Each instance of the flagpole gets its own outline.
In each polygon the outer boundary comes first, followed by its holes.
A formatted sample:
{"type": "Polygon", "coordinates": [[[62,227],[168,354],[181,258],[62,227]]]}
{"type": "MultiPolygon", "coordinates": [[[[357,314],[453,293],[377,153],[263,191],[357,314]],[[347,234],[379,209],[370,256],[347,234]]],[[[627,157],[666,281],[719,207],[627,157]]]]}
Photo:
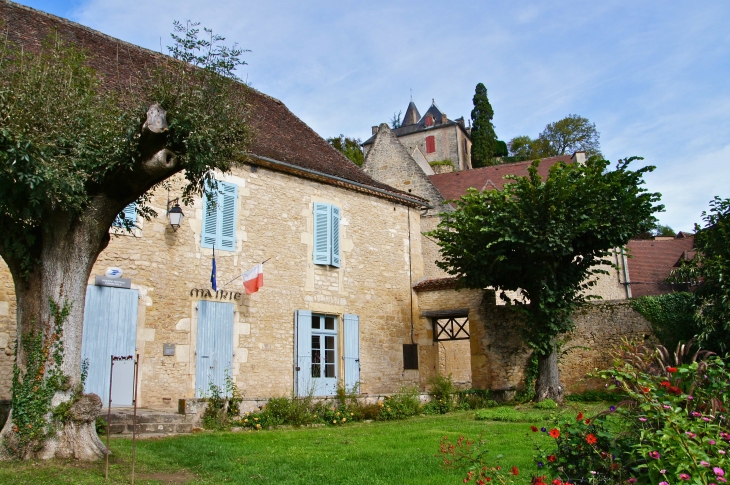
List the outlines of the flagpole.
{"type": "MultiPolygon", "coordinates": [[[[231,283],[239,278],[243,277],[241,276],[243,275],[239,275],[237,276],[223,285],[221,288],[222,289],[224,288],[231,283]]],[[[264,264],[273,258],[269,258],[257,264],[264,264]]]]}

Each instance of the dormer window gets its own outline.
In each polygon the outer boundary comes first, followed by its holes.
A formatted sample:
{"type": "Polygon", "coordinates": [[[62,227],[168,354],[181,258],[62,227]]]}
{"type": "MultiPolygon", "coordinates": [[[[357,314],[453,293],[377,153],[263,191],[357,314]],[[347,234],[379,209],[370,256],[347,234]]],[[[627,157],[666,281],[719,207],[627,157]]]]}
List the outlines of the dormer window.
{"type": "Polygon", "coordinates": [[[434,125],[434,120],[433,116],[429,115],[426,118],[425,123],[426,127],[430,127],[434,125]]]}

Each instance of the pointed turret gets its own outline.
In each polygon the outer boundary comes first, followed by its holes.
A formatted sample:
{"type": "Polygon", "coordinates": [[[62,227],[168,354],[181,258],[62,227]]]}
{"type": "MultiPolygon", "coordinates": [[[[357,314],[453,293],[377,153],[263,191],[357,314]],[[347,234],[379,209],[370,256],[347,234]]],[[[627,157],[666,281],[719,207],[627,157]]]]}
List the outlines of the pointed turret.
{"type": "Polygon", "coordinates": [[[413,101],[410,101],[409,105],[403,118],[401,126],[405,126],[414,125],[418,123],[421,117],[421,116],[416,106],[413,101]]]}

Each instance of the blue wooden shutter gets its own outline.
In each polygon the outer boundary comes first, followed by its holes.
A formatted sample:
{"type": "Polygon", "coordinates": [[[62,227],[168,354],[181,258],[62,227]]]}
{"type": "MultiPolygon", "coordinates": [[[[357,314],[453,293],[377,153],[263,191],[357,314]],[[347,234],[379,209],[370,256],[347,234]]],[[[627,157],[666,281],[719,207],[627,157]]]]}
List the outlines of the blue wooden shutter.
{"type": "Polygon", "coordinates": [[[314,264],[327,265],[331,263],[330,236],[331,228],[330,205],[322,203],[314,203],[314,247],[313,260],[314,264]]]}
{"type": "Polygon", "coordinates": [[[123,209],[122,213],[124,219],[118,216],[115,220],[112,225],[116,227],[124,227],[124,220],[128,220],[131,224],[130,227],[136,225],[136,220],[137,216],[136,207],[137,206],[136,202],[132,202],[127,206],[123,209]]]}
{"type": "Polygon", "coordinates": [[[218,193],[216,188],[209,188],[203,195],[203,211],[202,232],[201,247],[211,248],[214,246],[220,246],[217,244],[218,224],[218,217],[219,201],[218,193]],[[210,198],[209,200],[208,194],[210,194],[210,198]]]}
{"type": "Polygon", "coordinates": [[[235,251],[236,247],[236,234],[237,196],[238,186],[234,184],[219,182],[221,190],[219,197],[219,207],[218,209],[220,220],[219,228],[220,234],[216,247],[220,247],[222,250],[235,251]]]}
{"type": "Polygon", "coordinates": [[[303,310],[295,311],[295,370],[294,374],[295,390],[297,396],[303,397],[308,395],[311,387],[311,329],[312,315],[311,311],[303,310]]]}
{"type": "Polygon", "coordinates": [[[338,267],[340,267],[340,226],[341,212],[339,207],[331,206],[331,232],[332,236],[331,241],[331,265],[338,267]]]}
{"type": "Polygon", "coordinates": [[[351,390],[359,393],[360,370],[359,353],[359,316],[351,314],[344,314],[344,357],[345,371],[344,378],[345,388],[349,391],[351,390]]]}

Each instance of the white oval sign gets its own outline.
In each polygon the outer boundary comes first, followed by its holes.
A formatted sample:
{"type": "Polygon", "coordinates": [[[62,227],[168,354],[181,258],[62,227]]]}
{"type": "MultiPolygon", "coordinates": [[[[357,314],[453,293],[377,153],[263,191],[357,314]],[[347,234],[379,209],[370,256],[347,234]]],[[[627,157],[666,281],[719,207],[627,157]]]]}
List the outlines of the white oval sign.
{"type": "Polygon", "coordinates": [[[121,268],[115,267],[111,267],[106,270],[105,275],[107,277],[113,279],[121,278],[123,271],[121,268]]]}

